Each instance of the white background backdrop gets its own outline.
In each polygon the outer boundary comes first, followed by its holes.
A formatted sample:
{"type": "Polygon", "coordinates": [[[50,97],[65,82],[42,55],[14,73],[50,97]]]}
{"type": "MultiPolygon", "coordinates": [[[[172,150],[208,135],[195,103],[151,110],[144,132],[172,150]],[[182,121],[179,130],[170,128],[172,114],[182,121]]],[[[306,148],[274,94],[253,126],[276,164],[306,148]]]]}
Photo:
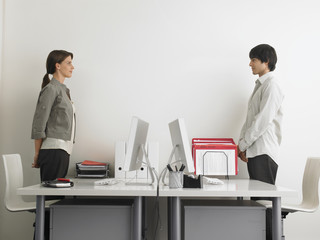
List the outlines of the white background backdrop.
{"type": "MultiPolygon", "coordinates": [[[[193,137],[231,137],[237,141],[246,113],[246,105],[257,78],[250,73],[248,54],[251,48],[261,43],[267,43],[275,47],[279,59],[275,73],[285,93],[283,139],[277,184],[300,191],[304,166],[307,156],[320,156],[319,139],[320,132],[319,95],[320,15],[320,6],[317,0],[272,0],[268,1],[246,0],[169,0],[63,0],[50,1],[46,0],[1,0],[0,37],[1,49],[0,118],[0,154],[11,153],[20,153],[23,159],[25,185],[39,183],[39,171],[31,168],[34,147],[30,136],[32,119],[42,79],[45,72],[45,59],[52,49],[63,49],[73,52],[75,69],[73,77],[65,82],[71,90],[71,95],[76,106],[78,123],[76,144],[71,159],[70,175],[74,173],[74,163],[87,159],[108,162],[114,167],[114,146],[116,141],[127,139],[132,115],[138,116],[150,123],[149,140],[160,142],[160,166],[164,167],[171,149],[168,122],[180,117],[185,118],[190,142],[193,137]]],[[[0,239],[31,239],[33,215],[29,213],[7,213],[1,201],[0,214],[0,239]]],[[[286,237],[291,240],[318,239],[320,212],[313,214],[298,213],[289,215],[285,223],[286,237]]],[[[247,177],[247,171],[244,163],[240,163],[240,177],[247,177]]],[[[4,191],[4,179],[1,173],[1,197],[4,191]]],[[[162,239],[166,237],[166,228],[159,233],[162,239]]],[[[301,196],[296,199],[283,199],[292,202],[299,202],[301,196]]]]}

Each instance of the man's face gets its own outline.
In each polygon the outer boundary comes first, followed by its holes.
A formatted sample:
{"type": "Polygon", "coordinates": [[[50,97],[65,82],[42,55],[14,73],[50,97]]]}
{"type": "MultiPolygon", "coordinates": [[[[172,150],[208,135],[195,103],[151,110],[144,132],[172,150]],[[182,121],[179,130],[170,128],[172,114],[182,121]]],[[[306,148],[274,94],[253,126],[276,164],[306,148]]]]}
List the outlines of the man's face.
{"type": "Polygon", "coordinates": [[[259,76],[260,77],[264,75],[265,74],[270,71],[268,67],[268,63],[262,63],[261,60],[260,60],[256,58],[252,58],[250,61],[249,66],[251,67],[252,71],[253,74],[256,75],[258,74],[259,76]]]}

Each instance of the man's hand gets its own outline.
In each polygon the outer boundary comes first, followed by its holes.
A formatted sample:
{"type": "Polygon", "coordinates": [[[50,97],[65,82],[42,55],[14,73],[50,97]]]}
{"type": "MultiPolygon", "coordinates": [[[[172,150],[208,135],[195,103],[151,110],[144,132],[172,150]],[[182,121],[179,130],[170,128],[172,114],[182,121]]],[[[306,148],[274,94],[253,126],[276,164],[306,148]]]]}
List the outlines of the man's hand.
{"type": "Polygon", "coordinates": [[[240,152],[239,155],[240,159],[245,162],[246,162],[247,164],[248,160],[246,157],[246,151],[242,152],[240,152]]]}
{"type": "Polygon", "coordinates": [[[240,150],[238,145],[237,147],[238,155],[242,161],[243,161],[247,163],[248,161],[247,157],[246,156],[246,151],[242,152],[240,150]]]}

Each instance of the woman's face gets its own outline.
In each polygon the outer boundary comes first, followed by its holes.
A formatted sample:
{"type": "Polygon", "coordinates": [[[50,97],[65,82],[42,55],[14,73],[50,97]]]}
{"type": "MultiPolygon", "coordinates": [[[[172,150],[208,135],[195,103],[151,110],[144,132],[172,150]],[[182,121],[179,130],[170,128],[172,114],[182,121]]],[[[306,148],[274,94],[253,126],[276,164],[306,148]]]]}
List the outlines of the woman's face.
{"type": "Polygon", "coordinates": [[[72,59],[71,56],[68,56],[65,60],[60,63],[56,63],[56,71],[64,77],[67,78],[71,78],[74,67],[72,63],[72,59]]]}

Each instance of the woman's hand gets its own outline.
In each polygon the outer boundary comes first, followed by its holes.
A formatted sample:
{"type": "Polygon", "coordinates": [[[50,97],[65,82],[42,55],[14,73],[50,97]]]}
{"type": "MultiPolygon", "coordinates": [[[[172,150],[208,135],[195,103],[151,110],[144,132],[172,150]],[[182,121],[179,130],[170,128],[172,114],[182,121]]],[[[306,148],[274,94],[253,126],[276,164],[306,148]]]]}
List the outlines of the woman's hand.
{"type": "Polygon", "coordinates": [[[34,157],[34,160],[32,164],[32,168],[39,168],[40,166],[38,164],[38,155],[37,153],[34,157]]]}
{"type": "Polygon", "coordinates": [[[38,168],[40,167],[38,163],[38,159],[39,153],[42,143],[43,139],[35,139],[34,143],[35,145],[35,153],[34,160],[32,164],[32,168],[38,168]]]}

